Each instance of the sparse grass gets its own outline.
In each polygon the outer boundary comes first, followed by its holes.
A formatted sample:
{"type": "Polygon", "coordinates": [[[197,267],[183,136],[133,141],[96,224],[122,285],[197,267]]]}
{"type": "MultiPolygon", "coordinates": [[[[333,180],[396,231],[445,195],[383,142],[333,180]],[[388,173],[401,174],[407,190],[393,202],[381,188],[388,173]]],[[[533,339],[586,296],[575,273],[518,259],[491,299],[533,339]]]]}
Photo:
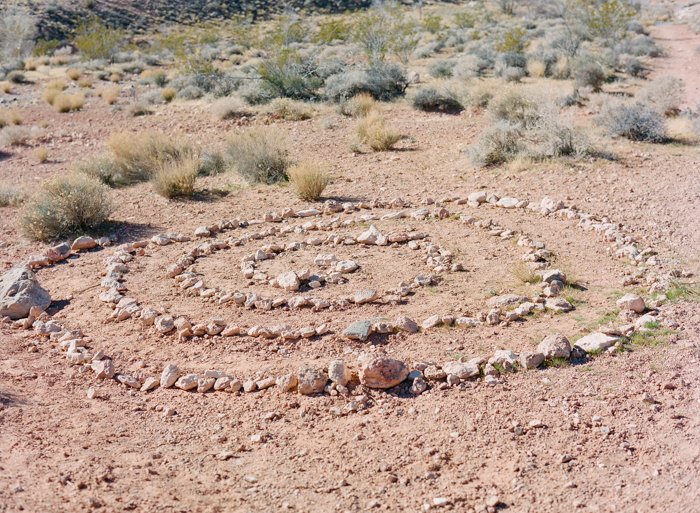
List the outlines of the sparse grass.
{"type": "Polygon", "coordinates": [[[122,80],[122,75],[118,73],[112,73],[109,77],[109,81],[115,83],[116,83],[122,80]]]}
{"type": "Polygon", "coordinates": [[[55,176],[43,182],[39,192],[26,201],[18,221],[20,228],[30,237],[37,240],[48,240],[80,231],[91,230],[108,219],[113,210],[108,188],[97,180],[80,173],[72,173],[67,175],[55,176]]]}
{"type": "Polygon", "coordinates": [[[85,174],[96,179],[109,186],[121,185],[122,181],[119,167],[113,158],[106,156],[101,157],[91,157],[81,161],[74,165],[73,170],[77,172],[85,174]]]}
{"type": "Polygon", "coordinates": [[[0,185],[0,207],[14,206],[18,206],[24,202],[26,198],[26,194],[21,190],[11,186],[5,185],[0,185]]]}
{"type": "Polygon", "coordinates": [[[182,144],[168,135],[147,131],[138,133],[127,132],[113,133],[108,140],[108,145],[114,156],[115,162],[119,169],[120,180],[126,183],[132,183],[150,180],[154,173],[162,166],[164,162],[182,160],[190,156],[193,152],[190,147],[182,144]]]}
{"type": "Polygon", "coordinates": [[[49,149],[43,146],[40,146],[35,150],[34,155],[38,162],[43,163],[47,161],[49,156],[49,149]]]}
{"type": "Polygon", "coordinates": [[[569,366],[571,363],[568,358],[559,357],[555,357],[546,360],[543,364],[544,367],[548,367],[561,368],[569,366]]]}
{"type": "Polygon", "coordinates": [[[133,117],[137,117],[149,115],[153,113],[145,102],[141,101],[133,101],[128,107],[127,112],[129,116],[133,117]]]}
{"type": "Polygon", "coordinates": [[[21,126],[5,126],[0,133],[0,142],[5,146],[21,146],[27,144],[31,136],[31,132],[29,128],[21,126]]]}
{"type": "Polygon", "coordinates": [[[289,162],[286,141],[278,131],[262,127],[252,129],[234,136],[229,140],[226,152],[228,159],[231,163],[234,170],[250,183],[274,183],[285,179],[289,162]]]}
{"type": "Polygon", "coordinates": [[[155,192],[161,196],[168,198],[190,196],[194,195],[196,178],[200,167],[199,159],[193,155],[189,155],[183,159],[164,162],[154,173],[150,181],[155,192]]]}
{"type": "MultiPolygon", "coordinates": [[[[652,326],[650,331],[638,332],[633,334],[630,338],[630,343],[633,345],[645,347],[655,347],[663,345],[667,342],[669,335],[676,334],[676,331],[664,328],[658,329],[658,326],[652,326]]],[[[647,324],[653,324],[652,322],[647,324]]]]}
{"type": "Polygon", "coordinates": [[[0,111],[0,128],[7,126],[14,125],[18,125],[22,124],[23,119],[21,114],[18,109],[12,109],[5,111],[0,111]]]}
{"type": "Polygon", "coordinates": [[[292,166],[288,171],[289,180],[297,197],[305,201],[315,201],[319,199],[323,191],[329,182],[329,178],[326,166],[307,161],[292,166]]]}
{"type": "Polygon", "coordinates": [[[56,90],[60,92],[65,90],[68,86],[64,79],[53,79],[46,84],[45,88],[48,89],[52,89],[56,90]]]}
{"type": "Polygon", "coordinates": [[[668,301],[672,303],[681,302],[700,302],[700,289],[696,286],[685,284],[678,281],[674,280],[669,288],[664,294],[668,297],[668,301]]]}
{"type": "Polygon", "coordinates": [[[508,269],[511,275],[513,275],[516,279],[522,283],[527,284],[533,284],[541,281],[541,276],[537,274],[533,268],[525,262],[517,262],[508,269]]]}
{"type": "Polygon", "coordinates": [[[250,111],[246,104],[241,99],[234,97],[225,97],[218,100],[212,104],[210,111],[216,119],[223,120],[234,119],[250,115],[250,111]]]}
{"type": "Polygon", "coordinates": [[[269,107],[269,112],[278,117],[287,121],[299,121],[309,119],[312,117],[312,112],[308,106],[302,102],[293,100],[288,98],[277,98],[272,101],[269,107]]]}
{"type": "Polygon", "coordinates": [[[92,83],[90,79],[87,77],[81,77],[77,82],[77,86],[81,88],[87,89],[92,87],[92,83]]]}
{"type": "Polygon", "coordinates": [[[375,151],[387,151],[393,149],[394,145],[401,139],[401,134],[391,127],[387,125],[386,121],[381,114],[374,112],[363,118],[358,119],[355,131],[358,138],[371,147],[375,151]]]}

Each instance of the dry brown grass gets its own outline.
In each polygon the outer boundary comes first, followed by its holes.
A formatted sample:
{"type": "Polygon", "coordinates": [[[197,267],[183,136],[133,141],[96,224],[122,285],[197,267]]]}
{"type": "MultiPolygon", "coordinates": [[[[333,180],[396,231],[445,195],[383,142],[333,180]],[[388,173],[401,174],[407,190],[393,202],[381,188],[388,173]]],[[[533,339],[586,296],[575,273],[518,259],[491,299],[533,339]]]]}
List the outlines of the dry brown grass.
{"type": "Polygon", "coordinates": [[[49,151],[46,147],[42,146],[41,146],[35,150],[34,155],[37,160],[39,163],[43,163],[47,161],[49,156],[49,151]]]}
{"type": "Polygon", "coordinates": [[[31,137],[31,131],[29,128],[21,126],[5,126],[0,133],[0,143],[5,146],[22,146],[27,144],[31,137]]]}
{"type": "Polygon", "coordinates": [[[60,92],[65,90],[68,86],[64,79],[53,79],[46,84],[46,89],[52,89],[56,90],[60,92]]]}
{"type": "Polygon", "coordinates": [[[0,207],[12,206],[16,206],[21,204],[26,198],[26,193],[20,189],[4,184],[0,184],[0,207]]]}
{"type": "Polygon", "coordinates": [[[305,201],[314,201],[318,200],[329,182],[329,178],[327,166],[309,161],[305,161],[290,167],[287,173],[291,184],[297,197],[305,201]]]}
{"type": "Polygon", "coordinates": [[[38,65],[45,66],[49,64],[50,62],[50,58],[47,56],[40,56],[37,61],[38,65]]]}
{"type": "Polygon", "coordinates": [[[82,72],[76,68],[71,68],[66,71],[66,75],[72,80],[74,81],[78,80],[82,75],[82,72]]]}
{"type": "Polygon", "coordinates": [[[58,113],[66,113],[71,111],[72,107],[72,101],[69,95],[58,93],[53,98],[52,102],[50,102],[58,113]]]}
{"type": "Polygon", "coordinates": [[[177,90],[175,88],[169,87],[165,87],[167,88],[163,88],[161,92],[161,96],[163,100],[169,103],[174,99],[177,94],[177,90]]]}
{"type": "Polygon", "coordinates": [[[359,139],[370,146],[373,151],[387,151],[393,149],[394,145],[401,139],[401,134],[393,128],[387,125],[383,116],[377,112],[371,112],[368,116],[358,119],[356,130],[356,134],[359,139]]]}
{"type": "Polygon", "coordinates": [[[155,173],[162,167],[164,162],[171,162],[186,159],[194,153],[191,148],[180,143],[168,135],[147,131],[138,133],[127,132],[113,133],[108,140],[108,145],[114,156],[116,164],[119,168],[119,179],[125,183],[132,183],[150,180],[155,173]]]}
{"type": "Polygon", "coordinates": [[[57,55],[59,56],[55,56],[50,59],[50,64],[56,66],[60,66],[67,65],[70,61],[70,57],[66,55],[57,55]]]}
{"type": "Polygon", "coordinates": [[[274,129],[262,127],[257,127],[235,135],[228,141],[227,157],[237,172],[250,183],[275,183],[284,180],[289,163],[287,145],[286,141],[282,134],[274,129]]]}
{"type": "Polygon", "coordinates": [[[116,103],[121,89],[117,86],[113,86],[102,90],[100,95],[105,101],[109,105],[116,103]]]}
{"type": "Polygon", "coordinates": [[[11,125],[18,125],[22,124],[23,119],[21,113],[18,109],[11,109],[7,111],[0,112],[0,128],[11,125]]]}
{"type": "Polygon", "coordinates": [[[250,110],[243,101],[235,97],[224,97],[214,102],[209,110],[215,118],[221,120],[235,119],[243,116],[247,116],[251,114],[250,110]]]}
{"type": "Polygon", "coordinates": [[[55,100],[57,96],[58,96],[62,93],[57,89],[49,88],[44,91],[42,95],[43,100],[48,104],[53,106],[55,100]]]}
{"type": "Polygon", "coordinates": [[[27,71],[35,71],[37,68],[37,62],[32,59],[28,59],[30,60],[25,61],[24,69],[27,71]]]}
{"type": "Polygon", "coordinates": [[[527,69],[530,76],[534,77],[538,77],[540,78],[545,76],[546,72],[547,65],[543,61],[537,60],[531,60],[527,62],[527,69]]]}
{"type": "Polygon", "coordinates": [[[118,73],[113,73],[109,76],[109,80],[114,83],[116,83],[122,80],[122,75],[118,73]]]}
{"type": "Polygon", "coordinates": [[[195,184],[200,164],[198,158],[192,154],[183,159],[163,162],[156,170],[150,180],[155,192],[161,196],[168,198],[192,196],[195,192],[195,184]]]}
{"type": "Polygon", "coordinates": [[[286,98],[277,98],[272,101],[269,107],[269,112],[274,115],[282,119],[289,121],[299,121],[309,119],[312,117],[312,111],[305,103],[286,98]]]}
{"type": "Polygon", "coordinates": [[[83,88],[91,88],[92,84],[91,80],[87,77],[81,77],[77,82],[78,87],[83,88]]]}
{"type": "Polygon", "coordinates": [[[374,111],[379,111],[380,108],[373,96],[369,93],[361,93],[351,98],[340,107],[340,113],[347,116],[352,116],[358,118],[362,118],[367,116],[374,111]]]}
{"type": "Polygon", "coordinates": [[[533,284],[541,281],[541,276],[539,276],[527,262],[517,262],[508,269],[509,273],[522,283],[527,284],[533,284]]]}
{"type": "Polygon", "coordinates": [[[6,94],[10,94],[12,91],[12,84],[8,81],[2,81],[4,82],[0,82],[0,90],[2,90],[2,92],[6,94]]]}

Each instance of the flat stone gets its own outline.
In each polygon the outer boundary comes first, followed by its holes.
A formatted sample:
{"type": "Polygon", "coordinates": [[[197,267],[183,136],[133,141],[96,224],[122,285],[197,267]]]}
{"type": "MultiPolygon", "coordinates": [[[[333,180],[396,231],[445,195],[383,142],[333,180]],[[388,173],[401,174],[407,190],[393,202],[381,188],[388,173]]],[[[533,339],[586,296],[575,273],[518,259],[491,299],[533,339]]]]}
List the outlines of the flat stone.
{"type": "Polygon", "coordinates": [[[603,333],[593,333],[595,334],[588,335],[576,341],[575,345],[588,353],[600,351],[612,346],[620,339],[620,337],[608,335],[603,333]]]}
{"type": "Polygon", "coordinates": [[[276,382],[277,388],[282,392],[288,392],[294,390],[297,386],[298,381],[296,374],[286,374],[277,377],[276,382]]]}
{"type": "Polygon", "coordinates": [[[354,260],[350,260],[339,261],[335,268],[337,272],[344,274],[350,273],[354,271],[360,267],[354,260]]]}
{"type": "Polygon", "coordinates": [[[550,283],[555,280],[564,283],[566,282],[566,275],[561,271],[557,269],[552,270],[548,270],[541,273],[542,281],[546,283],[550,283]]]}
{"type": "Polygon", "coordinates": [[[573,309],[573,307],[566,299],[559,297],[549,298],[545,301],[545,306],[546,308],[556,312],[567,312],[573,309]]]}
{"type": "Polygon", "coordinates": [[[299,289],[301,283],[297,275],[294,271],[288,271],[279,275],[276,280],[279,286],[283,289],[287,291],[295,291],[299,289]]]}
{"type": "Polygon", "coordinates": [[[532,369],[536,368],[544,362],[545,358],[544,354],[540,352],[521,352],[519,360],[521,366],[526,369],[532,369]]]}
{"type": "Polygon", "coordinates": [[[143,384],[140,389],[141,392],[145,392],[149,391],[153,389],[159,385],[159,381],[158,379],[153,377],[148,377],[143,384]]]}
{"type": "Polygon", "coordinates": [[[503,294],[505,295],[495,296],[487,300],[487,305],[492,308],[503,308],[522,303],[529,301],[529,298],[521,296],[514,294],[503,294]]]}
{"type": "Polygon", "coordinates": [[[370,245],[376,245],[383,246],[388,244],[388,240],[386,236],[383,235],[375,225],[371,225],[368,230],[362,233],[357,239],[358,242],[370,245]]]}
{"type": "Polygon", "coordinates": [[[503,208],[509,209],[514,208],[518,205],[519,201],[515,198],[508,197],[504,197],[504,198],[499,199],[496,203],[497,206],[503,208]]]}
{"type": "Polygon", "coordinates": [[[377,291],[367,289],[369,290],[359,290],[354,293],[354,300],[355,304],[361,304],[370,302],[376,299],[378,295],[377,291]]]}
{"type": "Polygon", "coordinates": [[[188,390],[196,388],[198,386],[198,382],[199,376],[196,374],[188,374],[190,375],[181,376],[174,384],[174,386],[183,390],[188,390]]]}
{"type": "Polygon", "coordinates": [[[359,377],[362,384],[370,388],[380,388],[384,389],[393,387],[404,381],[408,376],[409,370],[405,363],[399,360],[385,357],[375,357],[364,362],[360,368],[359,377]]]}
{"type": "Polygon", "coordinates": [[[142,385],[139,380],[129,375],[124,374],[120,374],[116,376],[117,381],[131,388],[140,389],[142,385]]]}
{"type": "Polygon", "coordinates": [[[480,372],[478,364],[468,363],[464,363],[457,361],[450,361],[442,365],[442,370],[448,374],[454,375],[461,379],[465,379],[478,376],[480,372]]]}
{"type": "Polygon", "coordinates": [[[439,315],[436,314],[424,320],[422,324],[423,329],[430,329],[437,326],[441,323],[441,319],[439,315]]]}
{"type": "Polygon", "coordinates": [[[171,243],[171,238],[163,234],[157,234],[151,238],[151,242],[159,246],[163,246],[167,245],[171,243]]]}
{"type": "Polygon", "coordinates": [[[344,336],[351,339],[363,341],[366,340],[369,335],[371,328],[371,321],[356,321],[346,328],[343,333],[344,336]]]}

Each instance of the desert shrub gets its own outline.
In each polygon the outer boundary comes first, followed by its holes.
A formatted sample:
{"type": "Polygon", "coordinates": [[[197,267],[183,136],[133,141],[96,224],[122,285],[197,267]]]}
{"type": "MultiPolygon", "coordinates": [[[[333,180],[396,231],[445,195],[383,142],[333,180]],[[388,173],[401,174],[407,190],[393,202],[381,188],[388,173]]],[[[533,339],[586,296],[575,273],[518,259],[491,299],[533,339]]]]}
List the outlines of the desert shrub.
{"type": "Polygon", "coordinates": [[[321,21],[318,33],[315,38],[315,42],[323,44],[328,44],[334,41],[345,41],[350,38],[352,31],[352,27],[350,22],[343,19],[334,19],[328,17],[321,21]]]}
{"type": "Polygon", "coordinates": [[[609,134],[624,137],[631,140],[651,142],[664,142],[667,138],[666,124],[662,113],[654,107],[637,101],[630,104],[626,104],[620,101],[610,101],[604,105],[597,121],[607,130],[609,134]]]}
{"type": "Polygon", "coordinates": [[[66,74],[71,80],[75,81],[79,79],[82,75],[82,72],[76,68],[71,68],[67,70],[66,74]]]}
{"type": "Polygon", "coordinates": [[[684,85],[681,79],[671,76],[663,76],[655,79],[640,91],[638,97],[640,102],[650,104],[661,112],[667,115],[678,113],[681,105],[684,99],[684,85]]]}
{"type": "Polygon", "coordinates": [[[506,120],[500,120],[495,123],[484,130],[477,139],[476,144],[467,150],[468,157],[471,163],[476,166],[484,166],[497,164],[509,161],[516,157],[521,150],[521,145],[522,129],[520,125],[506,120]]]}
{"type": "Polygon", "coordinates": [[[50,81],[45,85],[46,89],[52,89],[56,90],[60,92],[65,90],[68,86],[65,80],[59,79],[55,79],[50,81]]]}
{"type": "Polygon", "coordinates": [[[329,77],[326,83],[326,94],[332,101],[339,102],[363,92],[371,94],[377,100],[386,101],[399,96],[403,96],[408,85],[408,79],[404,69],[399,64],[381,62],[371,66],[365,71],[356,70],[342,73],[329,77]]]}
{"type": "MultiPolygon", "coordinates": [[[[31,54],[35,46],[34,40],[35,40],[37,33],[38,18],[21,12],[18,12],[8,9],[0,16],[0,61],[5,60],[11,61],[25,58],[31,54]]],[[[7,6],[7,1],[3,3],[7,6]]]]}
{"type": "Polygon", "coordinates": [[[575,88],[590,87],[595,92],[601,91],[603,83],[605,82],[607,78],[606,74],[599,64],[593,63],[586,63],[576,67],[573,71],[573,76],[575,80],[575,88]]]}
{"type": "Polygon", "coordinates": [[[588,36],[601,38],[607,43],[617,40],[622,39],[627,29],[629,22],[636,12],[630,0],[601,0],[594,2],[587,0],[572,0],[568,3],[567,18],[574,24],[580,24],[584,26],[588,36]]]}
{"type": "Polygon", "coordinates": [[[39,163],[43,163],[47,161],[49,156],[49,149],[43,146],[41,146],[35,150],[34,155],[37,160],[39,163]]]}
{"type": "Polygon", "coordinates": [[[86,77],[80,77],[77,82],[77,86],[81,88],[90,88],[92,87],[92,83],[90,79],[86,77]]]}
{"type": "Polygon", "coordinates": [[[629,75],[635,77],[642,77],[646,74],[647,70],[643,64],[638,58],[632,58],[627,61],[625,68],[625,72],[629,75]]]}
{"type": "Polygon", "coordinates": [[[106,156],[98,156],[84,159],[73,166],[73,170],[78,173],[82,173],[98,180],[108,186],[114,186],[121,185],[123,181],[120,175],[120,167],[112,157],[106,156]]]}
{"type": "Polygon", "coordinates": [[[12,84],[8,81],[4,81],[0,82],[0,90],[4,93],[9,95],[12,91],[12,84]]]}
{"type": "Polygon", "coordinates": [[[274,93],[269,87],[262,87],[262,82],[258,80],[251,80],[239,90],[239,94],[244,101],[250,105],[256,105],[269,103],[274,97],[274,93]]]}
{"type": "Polygon", "coordinates": [[[358,118],[367,116],[371,112],[379,109],[376,101],[372,95],[365,92],[354,96],[341,103],[339,107],[339,111],[342,115],[355,117],[358,118]]]}
{"type": "Polygon", "coordinates": [[[532,77],[539,77],[541,78],[546,76],[547,68],[547,64],[541,60],[537,59],[529,59],[527,63],[527,68],[528,74],[532,77]]]}
{"type": "Polygon", "coordinates": [[[401,134],[393,128],[387,125],[385,118],[377,112],[371,112],[368,116],[358,119],[355,132],[359,140],[369,145],[373,151],[387,151],[393,149],[394,145],[401,139],[401,134]]]}
{"type": "Polygon", "coordinates": [[[6,80],[10,82],[11,83],[17,84],[21,84],[25,82],[26,80],[24,73],[18,70],[13,70],[6,75],[6,80]]]}
{"type": "Polygon", "coordinates": [[[306,105],[288,98],[277,98],[270,103],[269,112],[278,117],[288,121],[299,121],[309,119],[312,117],[312,113],[306,105]]]}
{"type": "Polygon", "coordinates": [[[132,117],[137,117],[149,115],[153,113],[149,108],[147,103],[143,100],[139,100],[130,103],[127,109],[128,115],[132,117]]]}
{"type": "Polygon", "coordinates": [[[174,99],[177,94],[177,90],[171,87],[167,87],[161,90],[161,96],[163,100],[169,103],[174,99]]]}
{"type": "Polygon", "coordinates": [[[4,112],[0,111],[0,128],[11,125],[18,125],[22,124],[22,117],[20,111],[16,109],[11,109],[4,112]]]}
{"type": "Polygon", "coordinates": [[[125,35],[122,30],[109,27],[103,24],[98,18],[87,24],[82,24],[77,28],[74,43],[76,47],[82,54],[85,60],[102,59],[108,59],[118,50],[117,45],[124,39],[125,35]]]}
{"type": "Polygon", "coordinates": [[[326,167],[317,163],[307,161],[291,166],[288,171],[288,177],[291,184],[297,197],[305,201],[314,201],[318,200],[329,181],[328,171],[326,167]]]}
{"type": "Polygon", "coordinates": [[[41,240],[55,239],[59,236],[92,229],[106,221],[114,210],[108,188],[98,180],[80,173],[73,173],[66,175],[53,177],[43,182],[38,193],[27,200],[18,220],[18,224],[25,233],[34,239],[41,240]]]}
{"type": "Polygon", "coordinates": [[[520,53],[524,51],[527,38],[527,31],[520,27],[516,27],[504,32],[493,46],[495,51],[505,53],[509,52],[520,53]]]}
{"type": "Polygon", "coordinates": [[[13,206],[17,206],[24,202],[26,198],[26,194],[21,190],[14,187],[3,184],[0,187],[0,207],[13,206]]]}
{"type": "Polygon", "coordinates": [[[442,17],[439,16],[439,15],[432,13],[424,15],[422,23],[424,29],[430,33],[435,34],[439,32],[445,28],[442,17]]]}
{"type": "Polygon", "coordinates": [[[278,182],[286,178],[286,173],[289,163],[286,142],[279,133],[273,130],[262,128],[256,128],[236,135],[228,141],[226,153],[228,159],[231,163],[234,170],[244,178],[251,183],[273,183],[278,182]]]}
{"type": "Polygon", "coordinates": [[[205,91],[199,87],[195,86],[189,86],[184,88],[177,92],[177,97],[184,100],[193,100],[198,99],[204,97],[205,91]]]}
{"type": "Polygon", "coordinates": [[[162,163],[168,161],[182,160],[190,156],[193,152],[191,148],[164,134],[147,131],[138,133],[124,132],[111,134],[108,140],[108,145],[114,156],[115,161],[119,169],[120,178],[126,183],[131,183],[149,180],[162,163]]]}
{"type": "Polygon", "coordinates": [[[26,145],[31,137],[31,131],[29,128],[21,126],[5,126],[0,132],[0,142],[5,146],[21,146],[26,145]]]}
{"type": "Polygon", "coordinates": [[[548,109],[539,119],[533,128],[525,133],[525,148],[523,154],[532,159],[543,159],[561,157],[582,157],[589,153],[591,149],[589,142],[580,131],[576,130],[572,125],[560,122],[557,112],[551,109],[552,105],[548,105],[548,109]]]}
{"type": "Polygon", "coordinates": [[[273,97],[283,97],[297,99],[314,99],[318,90],[323,84],[323,80],[319,73],[318,64],[314,56],[306,57],[292,49],[286,48],[277,52],[260,63],[257,70],[262,80],[262,87],[268,89],[273,97]]]}
{"type": "Polygon", "coordinates": [[[225,172],[227,164],[226,160],[220,151],[204,151],[200,156],[200,162],[198,174],[204,176],[216,175],[225,172]]]}
{"type": "Polygon", "coordinates": [[[473,28],[475,25],[477,19],[474,13],[469,11],[465,12],[459,12],[454,15],[454,22],[457,27],[462,28],[473,28]]]}
{"type": "Polygon", "coordinates": [[[189,155],[183,159],[163,161],[155,171],[150,181],[155,192],[161,196],[168,198],[187,196],[192,196],[195,191],[195,184],[199,169],[199,159],[193,155],[189,155]]]}
{"type": "Polygon", "coordinates": [[[470,90],[469,95],[469,104],[475,107],[486,108],[489,104],[494,96],[493,92],[493,88],[485,84],[481,84],[470,90]]]}
{"type": "Polygon", "coordinates": [[[72,111],[81,109],[83,106],[85,98],[82,93],[76,93],[69,95],[65,95],[60,93],[54,97],[52,105],[58,113],[66,113],[72,111]]]}
{"type": "Polygon", "coordinates": [[[102,97],[108,105],[113,105],[117,101],[119,94],[120,90],[118,86],[113,86],[103,90],[101,93],[102,97]]]}
{"type": "Polygon", "coordinates": [[[110,82],[116,83],[122,80],[122,76],[120,73],[114,72],[115,73],[111,73],[108,78],[110,82]]]}
{"type": "Polygon", "coordinates": [[[158,69],[147,69],[140,74],[140,78],[144,81],[151,83],[159,87],[164,87],[168,82],[167,74],[164,70],[158,69]]]}
{"type": "Polygon", "coordinates": [[[249,116],[251,113],[243,101],[235,97],[224,97],[214,102],[209,110],[215,118],[221,120],[233,119],[245,116],[249,116]]]}
{"type": "Polygon", "coordinates": [[[452,76],[459,79],[469,79],[478,77],[485,68],[484,63],[475,55],[468,55],[458,60],[452,71],[452,76]]]}
{"type": "Polygon", "coordinates": [[[456,64],[456,61],[448,60],[437,60],[428,65],[428,72],[432,77],[437,78],[442,78],[451,77],[453,74],[453,70],[456,64]]]}
{"type": "Polygon", "coordinates": [[[45,89],[42,95],[43,100],[50,105],[53,105],[56,97],[61,94],[59,90],[55,89],[45,89]]]}
{"type": "Polygon", "coordinates": [[[464,108],[457,94],[445,88],[439,91],[434,88],[421,88],[413,95],[412,102],[413,107],[419,110],[426,111],[455,112],[461,111],[464,108]]]}
{"type": "Polygon", "coordinates": [[[497,121],[504,121],[519,125],[525,128],[530,128],[536,123],[540,116],[540,104],[539,99],[528,96],[515,89],[509,89],[489,103],[489,113],[492,118],[497,121]]]}

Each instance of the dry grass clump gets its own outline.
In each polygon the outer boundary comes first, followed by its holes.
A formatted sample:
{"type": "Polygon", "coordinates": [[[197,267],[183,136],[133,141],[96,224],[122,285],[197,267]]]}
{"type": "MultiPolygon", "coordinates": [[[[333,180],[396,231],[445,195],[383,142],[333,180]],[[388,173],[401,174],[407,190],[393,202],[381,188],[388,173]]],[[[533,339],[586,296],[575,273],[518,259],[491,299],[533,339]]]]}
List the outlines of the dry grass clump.
{"type": "Polygon", "coordinates": [[[355,132],[358,139],[371,147],[373,151],[387,151],[393,149],[394,145],[401,139],[401,134],[393,128],[387,125],[385,118],[377,112],[371,112],[368,116],[358,119],[355,132]]]}
{"type": "Polygon", "coordinates": [[[42,146],[41,146],[35,150],[34,155],[38,162],[43,163],[47,161],[49,156],[49,151],[46,147],[42,146]]]}
{"type": "Polygon", "coordinates": [[[81,109],[84,104],[85,96],[81,93],[76,93],[69,95],[65,95],[60,93],[54,97],[52,105],[58,113],[65,113],[81,109]]]}
{"type": "Polygon", "coordinates": [[[9,72],[6,77],[7,80],[12,83],[17,84],[21,84],[25,82],[26,80],[24,73],[18,70],[14,70],[14,71],[9,72]]]}
{"type": "Polygon", "coordinates": [[[286,172],[289,165],[288,154],[285,138],[275,130],[260,127],[252,129],[234,136],[229,140],[226,152],[228,158],[236,172],[251,183],[273,183],[278,182],[286,178],[286,172]]]}
{"type": "Polygon", "coordinates": [[[22,122],[22,117],[20,112],[16,109],[11,109],[4,112],[0,112],[0,128],[11,125],[20,125],[22,122]]]}
{"type": "Polygon", "coordinates": [[[60,92],[66,89],[67,89],[68,86],[65,80],[59,79],[55,79],[50,81],[45,85],[46,89],[54,89],[59,91],[60,92]]]}
{"type": "Polygon", "coordinates": [[[368,116],[371,112],[378,111],[379,107],[374,97],[369,93],[365,92],[354,96],[341,104],[339,108],[339,111],[342,115],[360,118],[368,116]]]}
{"type": "Polygon", "coordinates": [[[196,178],[198,174],[200,164],[198,158],[192,154],[183,159],[163,162],[154,173],[150,180],[155,192],[161,196],[169,198],[188,196],[194,195],[196,178]]]}
{"type": "Polygon", "coordinates": [[[234,97],[223,97],[213,103],[210,109],[210,111],[215,118],[221,120],[225,120],[238,118],[250,115],[250,111],[246,105],[241,99],[234,97]]]}
{"type": "Polygon", "coordinates": [[[91,88],[92,84],[91,80],[87,77],[81,77],[77,82],[78,87],[83,88],[91,88]]]}
{"type": "Polygon", "coordinates": [[[82,173],[94,178],[107,185],[112,186],[120,185],[122,181],[120,173],[120,167],[112,157],[106,156],[100,156],[96,157],[90,157],[81,161],[74,165],[73,169],[75,172],[82,173]]]}
{"type": "Polygon", "coordinates": [[[142,101],[133,101],[128,107],[127,111],[128,115],[132,117],[136,117],[148,115],[153,114],[146,103],[142,101]]]}
{"type": "Polygon", "coordinates": [[[109,77],[109,81],[113,82],[114,83],[118,82],[122,80],[122,75],[118,73],[112,73],[109,77]]]}
{"type": "Polygon", "coordinates": [[[53,106],[55,100],[57,96],[61,94],[59,90],[51,88],[45,90],[42,95],[43,100],[48,104],[53,106]]]}
{"type": "Polygon", "coordinates": [[[28,127],[18,126],[5,126],[0,133],[0,142],[5,146],[19,146],[26,145],[31,137],[31,131],[28,127]]]}
{"type": "Polygon", "coordinates": [[[0,207],[13,206],[19,205],[24,202],[26,198],[26,194],[22,190],[6,185],[0,185],[0,207]]]}
{"type": "Polygon", "coordinates": [[[177,94],[177,89],[176,89],[172,87],[167,87],[162,89],[161,94],[162,99],[168,103],[169,103],[174,99],[177,94]]]}
{"type": "Polygon", "coordinates": [[[12,91],[12,84],[8,81],[4,81],[0,82],[0,90],[2,90],[2,92],[6,94],[10,94],[12,91]]]}
{"type": "Polygon", "coordinates": [[[537,274],[535,270],[526,262],[518,262],[509,268],[510,274],[514,276],[516,279],[525,284],[533,284],[541,281],[541,276],[537,274]]]}
{"type": "Polygon", "coordinates": [[[287,173],[291,184],[297,197],[305,201],[316,201],[321,195],[323,191],[329,182],[329,176],[326,166],[314,162],[307,161],[291,166],[287,173]]]}
{"type": "Polygon", "coordinates": [[[71,68],[67,70],[66,74],[71,80],[75,81],[79,79],[82,75],[82,72],[76,68],[71,68]]]}
{"type": "Polygon", "coordinates": [[[669,115],[675,114],[679,112],[684,99],[684,86],[683,81],[675,77],[669,76],[663,76],[655,79],[641,90],[637,96],[639,103],[649,104],[664,114],[669,115]]]}
{"type": "Polygon", "coordinates": [[[105,101],[109,105],[116,103],[121,89],[117,86],[113,86],[108,88],[102,89],[99,94],[105,101]]]}
{"type": "Polygon", "coordinates": [[[108,188],[98,180],[80,173],[71,173],[63,176],[55,176],[43,182],[40,191],[26,202],[18,220],[20,228],[29,236],[38,240],[54,239],[60,236],[91,229],[106,221],[114,210],[108,188]]]}
{"type": "Polygon", "coordinates": [[[193,151],[190,147],[183,145],[168,135],[148,131],[137,133],[128,132],[114,133],[108,138],[108,145],[114,156],[115,162],[119,169],[119,178],[125,183],[132,183],[150,180],[156,171],[161,168],[164,162],[182,160],[192,155],[193,151]]]}
{"type": "Polygon", "coordinates": [[[299,121],[309,119],[312,117],[312,113],[308,106],[301,102],[286,98],[277,98],[272,101],[269,107],[269,112],[275,116],[288,121],[299,121]]]}
{"type": "Polygon", "coordinates": [[[543,61],[536,59],[527,61],[527,68],[528,74],[532,77],[536,77],[540,78],[545,77],[547,69],[547,64],[543,61]]]}
{"type": "Polygon", "coordinates": [[[36,61],[30,59],[24,62],[24,69],[27,71],[34,71],[37,69],[37,65],[36,61]]]}

